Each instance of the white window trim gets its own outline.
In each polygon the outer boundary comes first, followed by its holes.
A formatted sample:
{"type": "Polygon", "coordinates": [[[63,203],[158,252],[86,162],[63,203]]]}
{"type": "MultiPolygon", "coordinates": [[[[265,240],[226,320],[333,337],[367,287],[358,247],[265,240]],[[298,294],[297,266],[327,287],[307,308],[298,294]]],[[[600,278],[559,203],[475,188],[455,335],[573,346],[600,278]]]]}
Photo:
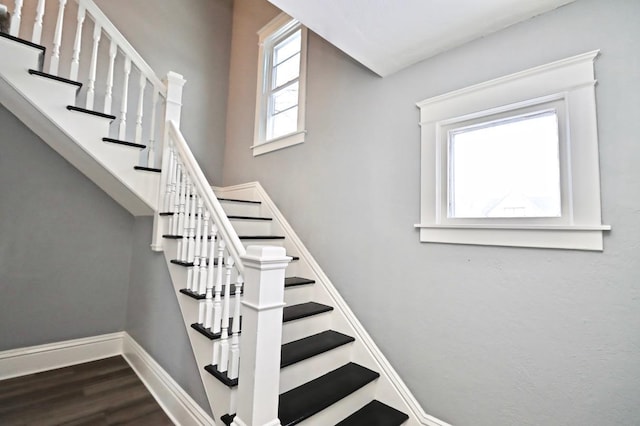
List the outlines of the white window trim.
{"type": "Polygon", "coordinates": [[[256,156],[302,143],[304,142],[306,133],[305,122],[305,106],[307,63],[307,29],[287,14],[283,12],[258,31],[259,41],[259,54],[256,102],[256,109],[254,133],[254,141],[251,147],[254,156],[256,156]],[[269,60],[264,56],[269,53],[271,48],[270,41],[298,26],[301,28],[301,57],[299,83],[298,112],[298,127],[296,131],[270,140],[266,140],[266,130],[268,109],[266,92],[269,87],[264,70],[269,60]]]}
{"type": "Polygon", "coordinates": [[[594,250],[603,250],[603,232],[611,227],[601,224],[599,164],[596,113],[594,61],[600,51],[593,51],[424,100],[416,104],[420,109],[421,143],[421,223],[414,226],[420,229],[421,242],[594,250]],[[473,119],[558,100],[562,102],[566,116],[566,141],[561,146],[562,199],[563,210],[561,219],[553,218],[507,218],[453,219],[447,217],[447,160],[442,143],[446,127],[473,119]]]}

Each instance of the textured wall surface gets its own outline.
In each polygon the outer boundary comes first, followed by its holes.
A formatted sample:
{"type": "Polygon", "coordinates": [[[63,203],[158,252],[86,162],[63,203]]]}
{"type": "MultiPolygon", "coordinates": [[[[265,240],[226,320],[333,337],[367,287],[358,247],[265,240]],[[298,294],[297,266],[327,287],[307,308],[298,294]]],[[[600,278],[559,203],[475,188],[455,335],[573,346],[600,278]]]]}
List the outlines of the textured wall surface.
{"type": "Polygon", "coordinates": [[[35,135],[4,107],[0,107],[0,350],[4,350],[120,331],[124,329],[131,256],[131,232],[133,228],[133,217],[106,194],[35,135]]]}
{"type": "Polygon", "coordinates": [[[153,223],[152,218],[140,217],[135,219],[133,234],[133,247],[132,264],[137,266],[131,269],[130,285],[127,308],[126,330],[205,410],[209,411],[206,396],[181,314],[179,306],[163,254],[151,251],[149,246],[153,223]]]}
{"type": "Polygon", "coordinates": [[[255,158],[251,154],[256,84],[257,30],[278,13],[269,3],[252,0],[235,0],[224,180],[225,186],[259,179],[428,413],[458,426],[537,425],[634,425],[640,417],[640,256],[640,212],[638,208],[640,147],[637,141],[640,130],[640,2],[630,0],[602,1],[582,0],[427,60],[382,80],[318,37],[311,34],[309,42],[306,143],[255,158]],[[416,101],[594,49],[603,52],[596,62],[603,222],[612,226],[602,253],[555,250],[421,244],[413,224],[419,221],[420,139],[416,101]]]}

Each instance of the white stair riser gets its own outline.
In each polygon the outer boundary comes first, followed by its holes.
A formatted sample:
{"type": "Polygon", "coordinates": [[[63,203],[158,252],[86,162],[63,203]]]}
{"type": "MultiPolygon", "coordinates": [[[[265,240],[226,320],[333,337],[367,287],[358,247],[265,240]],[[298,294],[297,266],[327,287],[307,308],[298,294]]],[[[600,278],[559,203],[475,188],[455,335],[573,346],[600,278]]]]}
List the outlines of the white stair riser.
{"type": "Polygon", "coordinates": [[[9,57],[12,59],[0,61],[0,71],[4,73],[10,70],[13,72],[18,72],[26,74],[28,69],[34,69],[39,70],[39,66],[41,54],[41,50],[20,44],[2,37],[0,37],[0,49],[3,53],[3,57],[9,57]]]}
{"type": "Polygon", "coordinates": [[[374,398],[375,392],[376,381],[373,381],[360,389],[337,402],[331,406],[299,424],[301,426],[319,426],[334,425],[347,417],[368,403],[374,398]]]}
{"type": "Polygon", "coordinates": [[[284,300],[287,305],[291,305],[298,304],[311,301],[312,300],[311,296],[313,283],[308,285],[302,285],[290,287],[285,288],[284,300]]]}
{"type": "Polygon", "coordinates": [[[260,216],[261,210],[261,205],[252,203],[243,203],[227,201],[221,200],[220,202],[226,214],[230,216],[232,215],[243,216],[260,216]]]}
{"type": "Polygon", "coordinates": [[[283,324],[282,339],[282,343],[286,343],[316,334],[331,328],[331,311],[292,321],[287,322],[283,324]]]}
{"type": "Polygon", "coordinates": [[[271,221],[259,220],[242,220],[230,219],[232,225],[234,229],[238,235],[271,235],[271,221]]]}
{"type": "Polygon", "coordinates": [[[350,361],[350,351],[353,344],[349,343],[292,365],[281,369],[280,380],[280,393],[285,392],[323,375],[340,367],[350,361]]]}

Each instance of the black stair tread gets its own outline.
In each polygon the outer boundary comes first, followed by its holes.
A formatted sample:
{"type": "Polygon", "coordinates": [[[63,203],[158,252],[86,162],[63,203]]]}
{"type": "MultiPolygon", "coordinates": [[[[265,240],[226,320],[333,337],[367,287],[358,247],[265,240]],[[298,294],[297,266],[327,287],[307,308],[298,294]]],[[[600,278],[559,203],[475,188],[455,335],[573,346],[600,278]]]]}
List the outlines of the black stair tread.
{"type": "Polygon", "coordinates": [[[229,387],[234,387],[238,385],[238,378],[232,379],[229,378],[226,372],[221,372],[217,369],[217,365],[212,365],[210,364],[206,366],[205,365],[204,369],[223,383],[229,387]]]}
{"type": "Polygon", "coordinates": [[[239,239],[252,240],[280,240],[285,239],[285,236],[264,235],[238,235],[239,239]]]}
{"type": "Polygon", "coordinates": [[[69,105],[65,108],[70,111],[74,111],[96,116],[109,119],[114,121],[116,117],[114,115],[106,114],[101,112],[75,106],[71,105],[69,105]]]}
{"type": "Polygon", "coordinates": [[[142,144],[135,143],[112,138],[105,137],[101,139],[103,140],[101,141],[117,144],[133,147],[142,149],[146,148],[146,145],[142,144]]]}
{"type": "MultiPolygon", "coordinates": [[[[183,237],[183,235],[164,234],[163,233],[163,238],[172,239],[182,239],[183,237]]],[[[211,240],[211,236],[207,236],[208,241],[209,240],[211,240]]],[[[189,238],[196,238],[194,237],[186,237],[189,238]]],[[[202,239],[202,236],[201,237],[202,239]]]]}
{"type": "Polygon", "coordinates": [[[332,330],[328,330],[317,334],[284,344],[281,350],[281,368],[289,366],[293,364],[331,350],[354,341],[353,337],[332,330]]]}
{"type": "Polygon", "coordinates": [[[289,426],[297,424],[328,407],[361,388],[379,377],[379,373],[354,363],[348,363],[341,367],[280,395],[278,415],[282,426],[289,426]]]}
{"type": "Polygon", "coordinates": [[[202,300],[206,298],[206,294],[200,294],[192,291],[192,290],[185,288],[179,290],[179,292],[192,298],[198,300],[202,300]]]}
{"type": "MultiPolygon", "coordinates": [[[[190,328],[192,328],[211,340],[218,340],[221,336],[221,331],[217,333],[214,333],[211,328],[205,328],[203,324],[197,323],[193,323],[190,328]]],[[[231,336],[232,332],[233,318],[230,318],[229,321],[228,335],[231,336]]],[[[242,327],[242,316],[240,319],[240,327],[242,327]]],[[[241,329],[239,333],[241,334],[241,329]]]]}
{"type": "Polygon", "coordinates": [[[224,198],[219,198],[218,196],[218,200],[220,201],[233,202],[243,203],[256,204],[261,204],[261,201],[245,200],[238,199],[224,198]]]}
{"type": "Polygon", "coordinates": [[[82,83],[55,75],[47,73],[38,70],[32,69],[27,70],[31,75],[35,75],[46,78],[61,82],[75,86],[78,90],[82,87],[82,83]]]}
{"type": "MultiPolygon", "coordinates": [[[[177,265],[185,267],[193,267],[195,263],[180,260],[176,259],[172,259],[170,262],[177,265]]],[[[315,282],[315,281],[302,278],[298,278],[304,282],[300,282],[290,285],[297,285],[310,284],[315,282]]],[[[292,257],[292,261],[296,261],[299,260],[299,256],[290,256],[292,257]]],[[[214,265],[218,265],[218,258],[214,259],[214,265]]],[[[209,263],[208,259],[205,259],[205,264],[208,265],[209,263]]],[[[287,282],[285,280],[285,287],[287,282]]]]}
{"type": "Polygon", "coordinates": [[[283,322],[286,322],[304,318],[326,312],[332,311],[333,307],[315,302],[306,302],[300,304],[285,306],[283,310],[283,322]]]}
{"type": "Polygon", "coordinates": [[[409,417],[408,415],[377,400],[374,400],[348,417],[337,424],[336,426],[398,426],[405,422],[409,417]]]}
{"type": "MultiPolygon", "coordinates": [[[[286,277],[285,280],[285,287],[292,287],[302,285],[311,284],[315,283],[315,280],[299,277],[286,277]]],[[[294,256],[294,260],[296,259],[294,256]]]]}
{"type": "Polygon", "coordinates": [[[158,168],[154,168],[143,166],[134,166],[135,171],[136,170],[153,172],[160,173],[161,171],[162,170],[158,168]]]}
{"type": "Polygon", "coordinates": [[[265,221],[272,221],[273,219],[268,217],[248,216],[233,215],[229,215],[227,219],[234,220],[244,220],[265,221]]]}
{"type": "MultiPolygon", "coordinates": [[[[286,306],[283,309],[283,322],[285,322],[308,317],[333,310],[333,307],[313,302],[307,302],[301,304],[286,306]]],[[[190,326],[211,340],[214,340],[220,338],[220,333],[213,333],[210,328],[205,328],[202,324],[194,323],[190,326]]],[[[231,326],[233,322],[233,318],[230,318],[229,330],[231,330],[231,326]]],[[[242,324],[242,318],[240,320],[242,324]]]]}

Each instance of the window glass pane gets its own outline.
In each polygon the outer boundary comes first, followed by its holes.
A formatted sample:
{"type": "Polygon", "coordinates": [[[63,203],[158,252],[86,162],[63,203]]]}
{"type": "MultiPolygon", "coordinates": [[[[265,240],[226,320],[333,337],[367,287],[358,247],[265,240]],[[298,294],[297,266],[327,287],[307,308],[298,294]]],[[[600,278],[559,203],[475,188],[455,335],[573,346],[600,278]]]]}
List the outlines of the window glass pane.
{"type": "Polygon", "coordinates": [[[274,69],[274,81],[275,83],[273,87],[277,88],[288,82],[298,78],[300,70],[300,54],[298,53],[278,65],[274,69]]]}
{"type": "Polygon", "coordinates": [[[560,217],[561,213],[558,122],[555,110],[520,116],[451,131],[449,137],[449,217],[459,218],[516,217],[560,217]]]}
{"type": "Polygon", "coordinates": [[[297,131],[298,108],[296,106],[278,114],[270,117],[269,122],[267,139],[273,139],[297,131]]]}
{"type": "Polygon", "coordinates": [[[288,86],[273,93],[271,97],[272,107],[271,114],[274,115],[279,113],[292,107],[297,105],[298,101],[298,81],[288,86]]]}
{"type": "Polygon", "coordinates": [[[274,67],[286,60],[297,53],[299,53],[301,49],[301,31],[300,29],[295,32],[274,46],[274,54],[273,65],[274,67]]]}

